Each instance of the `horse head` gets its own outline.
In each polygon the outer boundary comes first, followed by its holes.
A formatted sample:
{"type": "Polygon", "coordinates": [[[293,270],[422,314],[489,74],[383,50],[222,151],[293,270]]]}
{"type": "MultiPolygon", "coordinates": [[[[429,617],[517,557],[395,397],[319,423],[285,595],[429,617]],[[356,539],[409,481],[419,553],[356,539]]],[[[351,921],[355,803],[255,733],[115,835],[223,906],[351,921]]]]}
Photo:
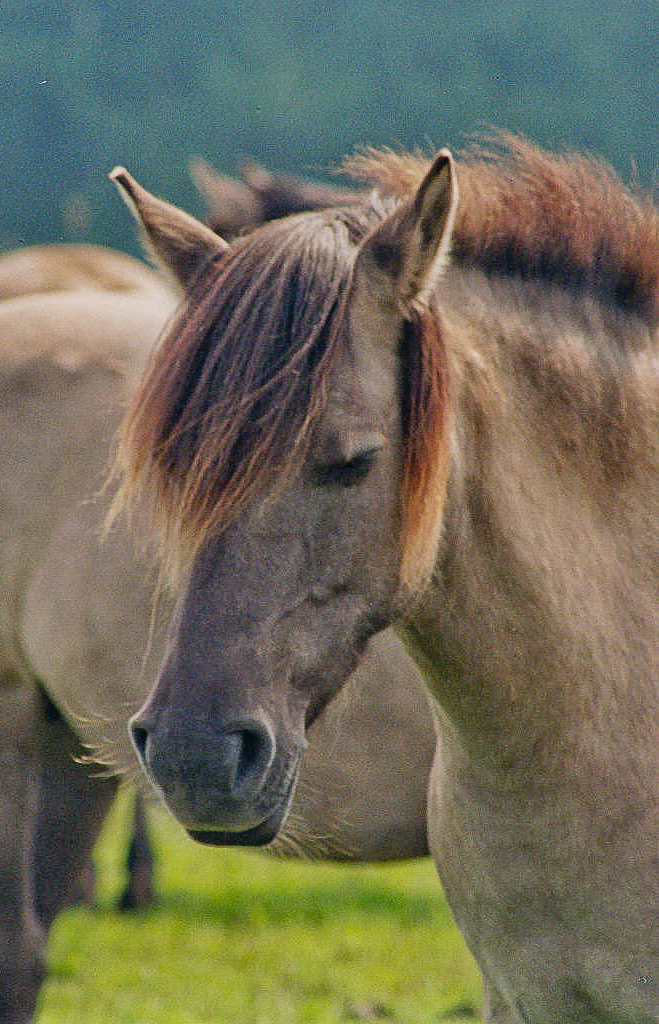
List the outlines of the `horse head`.
{"type": "Polygon", "coordinates": [[[411,199],[399,204],[372,196],[356,206],[302,214],[268,225],[229,245],[186,214],[146,193],[123,169],[113,175],[133,209],[151,250],[183,288],[185,299],[152,358],[126,422],[123,444],[124,494],[150,494],[167,556],[175,550],[184,577],[168,655],[149,699],[130,724],[134,743],[147,775],[174,814],[194,837],[210,843],[262,844],[277,834],[289,807],[308,727],[355,668],[369,638],[390,623],[402,604],[432,570],[446,476],[447,383],[439,314],[428,306],[448,248],[457,195],[452,157],[442,150],[411,199]]]}

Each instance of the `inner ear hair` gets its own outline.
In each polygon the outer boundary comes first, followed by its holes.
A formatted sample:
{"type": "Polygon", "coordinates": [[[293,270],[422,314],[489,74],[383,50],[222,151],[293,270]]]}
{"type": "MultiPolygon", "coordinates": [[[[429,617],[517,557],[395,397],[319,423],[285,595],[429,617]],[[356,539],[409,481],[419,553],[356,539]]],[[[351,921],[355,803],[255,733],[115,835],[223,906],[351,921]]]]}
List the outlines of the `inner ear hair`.
{"type": "Polygon", "coordinates": [[[444,268],[450,247],[452,230],[458,199],[458,192],[453,158],[447,149],[442,149],[437,155],[414,197],[408,216],[410,224],[405,238],[405,232],[401,241],[403,252],[400,278],[398,284],[399,304],[404,311],[408,311],[413,305],[425,306],[444,268]]]}
{"type": "Polygon", "coordinates": [[[440,150],[413,197],[392,213],[364,242],[362,252],[368,266],[369,260],[389,283],[394,303],[405,318],[415,306],[425,306],[443,270],[449,248],[458,195],[453,158],[448,150],[440,150]]]}

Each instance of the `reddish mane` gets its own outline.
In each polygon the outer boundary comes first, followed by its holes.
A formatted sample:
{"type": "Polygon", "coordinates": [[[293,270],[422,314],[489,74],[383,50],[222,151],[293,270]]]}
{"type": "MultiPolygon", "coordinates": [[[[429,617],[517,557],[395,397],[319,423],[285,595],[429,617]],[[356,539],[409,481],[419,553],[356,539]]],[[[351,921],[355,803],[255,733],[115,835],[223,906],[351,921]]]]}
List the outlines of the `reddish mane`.
{"type": "MultiPolygon", "coordinates": [[[[494,137],[491,149],[475,150],[457,162],[460,202],[453,231],[452,255],[455,263],[478,266],[487,273],[545,280],[576,291],[589,291],[599,298],[638,316],[654,327],[659,317],[659,213],[648,196],[630,191],[606,162],[574,154],[551,155],[523,139],[503,134],[494,137]]],[[[417,188],[430,163],[422,155],[367,149],[346,161],[345,169],[356,178],[397,197],[407,196],[417,188]]]]}
{"type": "MultiPolygon", "coordinates": [[[[314,425],[323,409],[336,355],[345,336],[344,311],[357,245],[421,180],[428,163],[418,156],[368,151],[350,161],[351,173],[379,187],[388,199],[373,196],[354,206],[292,217],[239,239],[205,270],[156,351],[126,421],[120,457],[123,500],[145,490],[150,495],[168,555],[196,549],[210,533],[220,531],[278,480],[290,478],[305,457],[314,425]]],[[[550,281],[573,291],[585,290],[652,324],[656,323],[659,267],[659,217],[650,202],[629,192],[608,167],[589,158],[548,155],[519,139],[508,139],[505,153],[482,153],[458,164],[461,198],[454,234],[453,261],[479,267],[487,273],[550,281]]],[[[448,470],[446,431],[448,407],[447,369],[439,315],[432,302],[429,310],[414,314],[405,326],[402,342],[404,457],[401,548],[403,577],[411,583],[430,571],[448,470]]]]}

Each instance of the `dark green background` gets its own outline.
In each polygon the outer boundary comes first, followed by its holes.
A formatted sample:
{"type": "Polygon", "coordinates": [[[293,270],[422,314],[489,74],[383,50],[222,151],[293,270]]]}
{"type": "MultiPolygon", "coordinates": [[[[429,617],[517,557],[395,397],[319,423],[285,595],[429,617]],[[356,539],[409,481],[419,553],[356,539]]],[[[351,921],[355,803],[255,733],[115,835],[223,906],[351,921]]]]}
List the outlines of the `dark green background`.
{"type": "Polygon", "coordinates": [[[105,176],[114,163],[123,162],[148,187],[200,213],[203,209],[188,179],[187,164],[192,154],[204,155],[219,168],[233,173],[241,157],[253,156],[273,168],[321,176],[348,150],[362,143],[461,148],[477,132],[494,125],[524,133],[546,145],[587,149],[605,155],[624,176],[650,185],[659,162],[659,2],[635,2],[426,2],[422,0],[363,0],[357,3],[282,0],[265,6],[224,0],[172,3],[93,0],[0,0],[0,247],[56,240],[92,240],[134,249],[132,229],[105,176]]]}

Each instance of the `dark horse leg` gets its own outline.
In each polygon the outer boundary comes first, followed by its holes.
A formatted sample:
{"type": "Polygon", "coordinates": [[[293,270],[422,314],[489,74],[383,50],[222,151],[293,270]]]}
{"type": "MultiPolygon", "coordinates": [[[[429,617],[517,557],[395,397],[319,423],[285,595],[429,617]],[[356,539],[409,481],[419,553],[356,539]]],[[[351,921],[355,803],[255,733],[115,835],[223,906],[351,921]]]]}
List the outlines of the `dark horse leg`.
{"type": "MultiPolygon", "coordinates": [[[[39,920],[48,929],[61,909],[90,895],[91,853],[105,815],[116,793],[119,780],[102,776],[102,771],[98,766],[81,763],[83,751],[78,739],[49,698],[42,694],[40,724],[41,778],[34,849],[36,905],[39,920]]],[[[143,802],[138,793],[135,804],[127,865],[128,882],[119,902],[120,910],[130,910],[148,906],[152,899],[152,857],[143,802]]]]}
{"type": "Polygon", "coordinates": [[[43,956],[45,937],[57,912],[69,903],[79,875],[88,861],[105,814],[116,791],[117,781],[96,777],[76,762],[82,750],[71,729],[26,673],[5,669],[0,676],[0,762],[2,766],[0,793],[0,1021],[4,1024],[30,1024],[45,971],[43,956]]]}
{"type": "Polygon", "coordinates": [[[99,766],[80,764],[84,748],[50,699],[42,693],[39,711],[39,728],[41,772],[34,846],[34,874],[37,915],[47,931],[58,912],[79,899],[82,879],[90,867],[92,850],[105,816],[116,793],[118,782],[115,778],[102,777],[99,766]]]}
{"type": "Polygon", "coordinates": [[[153,856],[149,836],[144,801],[138,790],[135,799],[131,839],[129,847],[127,865],[128,881],[119,903],[119,910],[130,911],[145,908],[153,903],[153,856]]]}
{"type": "Polygon", "coordinates": [[[0,1020],[5,1024],[27,1024],[32,1018],[38,993],[44,974],[43,954],[44,934],[36,916],[31,883],[31,853],[38,786],[38,696],[35,686],[19,671],[5,664],[0,670],[0,992],[0,1020]]]}

